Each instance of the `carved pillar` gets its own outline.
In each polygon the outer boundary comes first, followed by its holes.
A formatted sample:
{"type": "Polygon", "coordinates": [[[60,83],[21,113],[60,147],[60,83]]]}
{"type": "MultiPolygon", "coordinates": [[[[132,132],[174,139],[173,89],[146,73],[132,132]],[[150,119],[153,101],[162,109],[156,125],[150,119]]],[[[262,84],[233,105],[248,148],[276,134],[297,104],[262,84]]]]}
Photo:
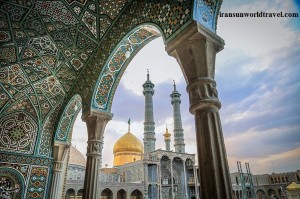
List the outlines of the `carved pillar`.
{"type": "Polygon", "coordinates": [[[172,195],[172,199],[176,198],[174,196],[174,189],[173,174],[173,159],[172,157],[170,165],[171,173],[171,185],[172,195]]]}
{"type": "Polygon", "coordinates": [[[184,160],[183,163],[184,175],[184,179],[185,193],[185,197],[183,198],[188,199],[187,186],[187,182],[186,167],[186,160],[184,160]]]}
{"type": "Polygon", "coordinates": [[[158,180],[159,186],[159,199],[162,199],[162,184],[161,169],[162,169],[161,166],[161,157],[159,160],[159,165],[158,163],[159,169],[159,176],[158,180]]]}
{"type": "Polygon", "coordinates": [[[50,195],[49,199],[54,199],[61,198],[63,193],[62,194],[62,190],[63,184],[62,185],[63,179],[63,168],[64,164],[66,164],[66,155],[69,149],[70,145],[71,144],[65,143],[60,143],[56,142],[54,145],[54,158],[53,175],[51,188],[50,195]]]}
{"type": "Polygon", "coordinates": [[[196,199],[199,199],[199,188],[198,177],[197,172],[197,168],[194,164],[193,169],[194,177],[194,181],[195,189],[196,199]]]}
{"type": "Polygon", "coordinates": [[[223,40],[215,34],[195,22],[193,22],[175,38],[166,44],[166,50],[168,54],[176,58],[181,67],[188,85],[187,90],[189,95],[190,107],[190,112],[195,115],[197,148],[199,165],[200,179],[201,194],[200,198],[205,199],[231,199],[232,197],[230,178],[226,153],[219,114],[219,110],[222,105],[218,99],[218,95],[214,78],[215,72],[215,59],[216,53],[222,49],[224,44],[223,40]]]}
{"type": "Polygon", "coordinates": [[[84,194],[83,199],[93,199],[98,198],[98,171],[101,166],[101,161],[103,142],[103,136],[106,125],[112,118],[113,115],[111,113],[97,112],[92,112],[82,117],[83,121],[86,122],[88,134],[87,159],[85,176],[84,187],[84,194]]]}
{"type": "Polygon", "coordinates": [[[148,166],[147,162],[144,162],[144,199],[148,199],[149,198],[148,194],[149,192],[148,188],[149,190],[148,179],[148,166]]]}

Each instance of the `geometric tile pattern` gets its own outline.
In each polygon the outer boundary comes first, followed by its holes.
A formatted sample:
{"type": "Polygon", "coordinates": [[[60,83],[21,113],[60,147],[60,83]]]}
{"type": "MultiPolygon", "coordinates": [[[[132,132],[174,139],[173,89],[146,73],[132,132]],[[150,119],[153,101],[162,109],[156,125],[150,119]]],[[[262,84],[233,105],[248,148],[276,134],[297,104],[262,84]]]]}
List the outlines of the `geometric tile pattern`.
{"type": "MultiPolygon", "coordinates": [[[[14,154],[8,154],[0,153],[0,162],[3,163],[13,164],[15,165],[14,168],[17,167],[22,167],[25,165],[35,165],[49,167],[53,164],[53,159],[46,158],[40,157],[27,156],[14,154]]],[[[22,173],[24,172],[19,171],[22,173]]],[[[23,169],[21,168],[20,168],[21,170],[23,169]]],[[[24,176],[26,177],[25,174],[24,176]]]]}
{"type": "Polygon", "coordinates": [[[40,55],[57,55],[58,50],[54,43],[53,42],[48,35],[44,37],[29,39],[28,46],[35,50],[39,52],[40,55]]]}
{"type": "MultiPolygon", "coordinates": [[[[155,25],[166,42],[178,34],[182,28],[191,22],[193,18],[214,32],[216,25],[217,14],[220,8],[221,0],[204,0],[194,1],[190,0],[156,1],[103,0],[99,1],[74,0],[14,1],[1,1],[0,6],[0,143],[1,150],[0,159],[5,157],[5,162],[16,164],[22,162],[30,166],[44,164],[51,165],[52,147],[54,132],[59,132],[62,139],[69,140],[71,127],[78,112],[65,109],[77,93],[82,99],[81,103],[83,111],[90,110],[92,101],[94,108],[109,112],[115,90],[128,63],[144,44],[158,36],[157,32],[147,39],[148,33],[141,29],[139,34],[134,35],[134,31],[145,25],[155,25]],[[131,56],[125,59],[123,54],[127,51],[131,51],[131,56]],[[59,131],[58,126],[61,121],[60,128],[67,131],[59,131]],[[24,157],[17,154],[28,154],[24,157]],[[29,140],[24,138],[32,138],[33,135],[34,139],[29,140]],[[128,38],[131,33],[135,36],[128,38]],[[4,149],[9,155],[5,155],[4,149]]],[[[25,181],[32,184],[33,191],[27,190],[24,194],[28,197],[47,198],[47,194],[42,196],[38,190],[46,190],[49,172],[44,173],[46,182],[34,172],[39,170],[33,170],[25,181]],[[35,187],[34,182],[41,187],[35,187]]]]}
{"type": "Polygon", "coordinates": [[[44,122],[42,129],[41,137],[38,144],[38,155],[43,156],[50,156],[52,151],[52,142],[54,134],[53,132],[55,131],[54,126],[55,123],[57,119],[57,116],[61,107],[61,103],[59,103],[48,115],[44,122]]]}
{"type": "Polygon", "coordinates": [[[3,151],[14,152],[19,153],[32,154],[34,149],[35,143],[36,138],[38,130],[37,123],[34,119],[25,112],[23,112],[16,114],[16,113],[5,115],[0,118],[0,150],[3,151]]]}
{"type": "Polygon", "coordinates": [[[24,86],[29,84],[29,83],[21,68],[18,64],[16,64],[11,66],[5,67],[0,69],[0,82],[6,83],[16,87],[19,89],[24,86]]]}
{"type": "Polygon", "coordinates": [[[43,199],[46,191],[45,191],[47,187],[47,181],[48,169],[43,167],[33,167],[31,171],[31,175],[29,179],[29,182],[27,190],[27,195],[26,199],[33,198],[43,199]]]}
{"type": "Polygon", "coordinates": [[[203,25],[207,28],[213,32],[216,32],[216,26],[217,18],[221,5],[222,1],[212,1],[204,0],[206,1],[200,0],[195,0],[194,3],[194,7],[193,16],[194,20],[198,21],[199,23],[203,25]]]}
{"type": "Polygon", "coordinates": [[[78,23],[76,19],[64,4],[60,1],[38,1],[36,4],[36,9],[39,10],[42,15],[45,15],[51,17],[53,21],[56,21],[64,23],[66,25],[74,25],[77,23],[78,23]]]}
{"type": "Polygon", "coordinates": [[[84,23],[88,28],[92,34],[96,37],[97,37],[97,24],[96,17],[89,12],[87,11],[85,11],[84,16],[83,14],[82,20],[84,23]]]}

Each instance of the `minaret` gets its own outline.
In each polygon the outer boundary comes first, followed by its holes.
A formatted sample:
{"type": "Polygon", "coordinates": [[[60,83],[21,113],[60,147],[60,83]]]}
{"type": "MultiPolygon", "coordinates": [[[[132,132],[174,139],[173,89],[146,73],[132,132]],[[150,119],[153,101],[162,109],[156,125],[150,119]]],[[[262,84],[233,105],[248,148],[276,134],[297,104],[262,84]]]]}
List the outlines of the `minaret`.
{"type": "Polygon", "coordinates": [[[150,80],[149,77],[149,72],[147,69],[147,80],[143,85],[143,93],[145,97],[145,111],[144,130],[144,153],[150,152],[155,150],[155,140],[156,142],[155,133],[155,126],[153,112],[153,101],[152,97],[154,94],[154,89],[153,91],[154,85],[150,80]]]}
{"type": "Polygon", "coordinates": [[[180,108],[181,101],[180,98],[181,94],[176,90],[175,80],[174,83],[174,90],[170,96],[171,98],[171,104],[173,105],[173,109],[174,127],[174,142],[175,152],[184,153],[185,153],[184,135],[183,132],[181,117],[180,108]]]}
{"type": "Polygon", "coordinates": [[[170,151],[170,144],[171,138],[170,140],[171,135],[168,131],[168,129],[166,126],[166,131],[164,135],[163,133],[165,143],[166,145],[166,150],[169,151],[170,151]]]}

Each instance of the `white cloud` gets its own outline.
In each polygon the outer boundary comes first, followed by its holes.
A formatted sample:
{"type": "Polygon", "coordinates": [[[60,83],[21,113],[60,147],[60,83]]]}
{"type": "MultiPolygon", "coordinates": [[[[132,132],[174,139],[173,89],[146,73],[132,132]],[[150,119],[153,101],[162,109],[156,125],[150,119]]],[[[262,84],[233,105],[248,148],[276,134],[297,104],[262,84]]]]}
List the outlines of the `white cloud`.
{"type": "Polygon", "coordinates": [[[150,76],[150,80],[157,85],[166,81],[171,82],[174,80],[178,83],[184,81],[179,65],[173,57],[171,57],[166,53],[164,44],[162,38],[160,37],[151,42],[143,48],[131,62],[124,73],[121,83],[128,89],[132,90],[135,94],[141,96],[143,91],[142,85],[146,80],[147,69],[149,69],[150,76]]]}
{"type": "MultiPolygon", "coordinates": [[[[239,49],[252,56],[259,57],[274,50],[289,46],[294,42],[299,39],[298,35],[290,29],[287,25],[289,18],[284,18],[274,17],[270,18],[260,17],[245,18],[233,17],[229,18],[223,17],[219,17],[218,24],[218,33],[226,42],[225,48],[239,49]]],[[[257,1],[253,3],[245,5],[233,6],[229,8],[226,7],[226,0],[221,8],[221,12],[261,12],[259,11],[268,12],[290,12],[294,11],[292,1],[277,1],[277,3],[266,1],[257,1]]]]}

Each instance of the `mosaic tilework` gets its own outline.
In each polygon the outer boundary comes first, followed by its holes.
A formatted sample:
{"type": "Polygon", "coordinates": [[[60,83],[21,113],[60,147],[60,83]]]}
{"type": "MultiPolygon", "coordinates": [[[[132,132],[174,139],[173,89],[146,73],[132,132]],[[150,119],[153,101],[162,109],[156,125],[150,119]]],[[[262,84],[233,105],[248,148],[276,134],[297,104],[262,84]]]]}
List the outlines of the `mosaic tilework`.
{"type": "Polygon", "coordinates": [[[1,151],[6,151],[11,152],[15,151],[21,153],[29,154],[33,153],[37,133],[38,129],[36,122],[32,117],[27,114],[23,112],[23,113],[14,114],[10,114],[2,116],[0,120],[0,147],[1,151]]]}
{"type": "Polygon", "coordinates": [[[10,64],[10,63],[14,63],[16,60],[16,50],[14,46],[2,46],[4,47],[0,48],[0,66],[4,66],[10,64]]]}
{"type": "Polygon", "coordinates": [[[22,175],[24,179],[28,179],[27,178],[30,172],[30,165],[26,164],[21,164],[9,163],[1,162],[0,164],[0,168],[7,167],[12,168],[16,170],[22,175]]]}
{"type": "Polygon", "coordinates": [[[29,39],[28,46],[35,50],[39,52],[40,55],[57,55],[58,51],[57,47],[56,46],[48,36],[43,37],[35,38],[34,38],[30,40],[29,39]]]}
{"type": "Polygon", "coordinates": [[[86,0],[65,0],[70,4],[72,4],[74,2],[78,2],[82,4],[85,4],[86,2],[86,0]]]}
{"type": "Polygon", "coordinates": [[[47,185],[47,181],[48,169],[43,167],[33,167],[31,171],[31,175],[29,181],[29,182],[27,190],[27,197],[25,197],[29,199],[34,198],[43,199],[47,188],[46,183],[47,185]]]}
{"type": "Polygon", "coordinates": [[[108,16],[109,17],[113,20],[119,13],[124,6],[127,1],[128,0],[118,0],[114,1],[106,0],[102,0],[99,4],[100,14],[104,14],[108,16]]]}
{"type": "Polygon", "coordinates": [[[0,31],[0,43],[5,42],[11,41],[11,36],[9,31],[0,31]]]}
{"type": "Polygon", "coordinates": [[[19,88],[29,84],[27,83],[29,83],[23,72],[18,64],[16,64],[11,66],[3,68],[0,69],[0,82],[6,83],[19,88]]]}
{"type": "MultiPolygon", "coordinates": [[[[36,58],[38,59],[32,59],[21,63],[26,74],[31,83],[33,83],[37,81],[45,78],[51,75],[51,71],[49,69],[42,59],[36,58]]],[[[28,49],[29,53],[31,52],[28,49]]]]}
{"type": "Polygon", "coordinates": [[[66,141],[70,143],[72,138],[71,136],[73,125],[78,114],[80,112],[82,103],[81,102],[81,98],[79,95],[75,95],[66,107],[63,114],[62,115],[56,132],[56,136],[55,139],[61,141],[66,141]]]}
{"type": "MultiPolygon", "coordinates": [[[[0,107],[3,107],[7,102],[11,99],[9,95],[6,93],[4,87],[3,89],[1,85],[0,87],[0,107]]],[[[1,108],[0,109],[1,111],[1,108]]]]}
{"type": "MultiPolygon", "coordinates": [[[[23,199],[24,193],[25,192],[24,179],[22,179],[22,175],[16,170],[8,167],[1,167],[0,172],[1,194],[0,192],[0,198],[5,198],[6,196],[4,195],[9,194],[10,199],[11,198],[18,199],[23,199]],[[7,182],[11,183],[7,186],[11,186],[13,187],[14,192],[6,191],[5,192],[6,182],[7,182]]],[[[11,189],[8,187],[7,187],[9,191],[11,189]]]]}
{"type": "Polygon", "coordinates": [[[21,111],[26,113],[30,113],[33,118],[37,120],[36,110],[35,110],[34,106],[31,102],[28,97],[21,95],[13,96],[19,100],[13,103],[7,108],[6,112],[9,113],[17,112],[21,111]]]}
{"type": "Polygon", "coordinates": [[[195,0],[194,3],[193,19],[203,25],[210,30],[214,32],[216,31],[216,24],[218,15],[221,5],[222,1],[202,0],[195,0]]]}
{"type": "Polygon", "coordinates": [[[6,154],[0,153],[0,162],[8,164],[12,164],[27,165],[36,165],[48,167],[51,165],[52,165],[53,161],[52,159],[39,157],[28,156],[13,154],[6,154]]]}
{"type": "Polygon", "coordinates": [[[94,36],[97,37],[97,24],[96,17],[89,12],[87,11],[85,11],[84,16],[83,14],[82,20],[94,36]]]}
{"type": "Polygon", "coordinates": [[[34,19],[23,23],[23,26],[25,29],[32,30],[36,31],[36,34],[44,35],[46,32],[45,28],[44,28],[40,19],[34,19]]]}
{"type": "Polygon", "coordinates": [[[56,105],[57,101],[58,102],[64,97],[65,93],[59,81],[58,80],[55,76],[50,76],[46,78],[33,84],[34,87],[37,93],[41,93],[46,97],[47,97],[52,105],[56,105]]]}
{"type": "Polygon", "coordinates": [[[22,7],[17,7],[7,3],[2,3],[2,4],[1,8],[9,13],[10,20],[15,21],[20,21],[24,14],[26,13],[27,9],[26,9],[22,7]]]}
{"type": "Polygon", "coordinates": [[[100,37],[103,37],[108,28],[110,27],[111,23],[107,18],[100,18],[100,23],[99,21],[100,25],[100,37]]]}
{"type": "MultiPolygon", "coordinates": [[[[76,79],[76,75],[74,71],[72,70],[70,66],[66,64],[58,70],[56,76],[58,79],[58,80],[64,89],[65,91],[69,91],[71,86],[74,84],[74,80],[76,79]]],[[[79,66],[78,71],[80,68],[79,66]]]]}
{"type": "Polygon", "coordinates": [[[57,116],[59,112],[61,105],[61,103],[50,112],[44,122],[42,133],[38,149],[38,154],[41,156],[48,156],[51,154],[52,150],[51,145],[53,137],[54,131],[55,131],[54,126],[56,119],[57,121],[57,116]]]}
{"type": "Polygon", "coordinates": [[[78,23],[76,19],[64,4],[60,1],[37,1],[36,5],[36,9],[40,11],[41,14],[49,16],[54,21],[56,21],[64,23],[66,25],[74,25],[78,23]]]}

